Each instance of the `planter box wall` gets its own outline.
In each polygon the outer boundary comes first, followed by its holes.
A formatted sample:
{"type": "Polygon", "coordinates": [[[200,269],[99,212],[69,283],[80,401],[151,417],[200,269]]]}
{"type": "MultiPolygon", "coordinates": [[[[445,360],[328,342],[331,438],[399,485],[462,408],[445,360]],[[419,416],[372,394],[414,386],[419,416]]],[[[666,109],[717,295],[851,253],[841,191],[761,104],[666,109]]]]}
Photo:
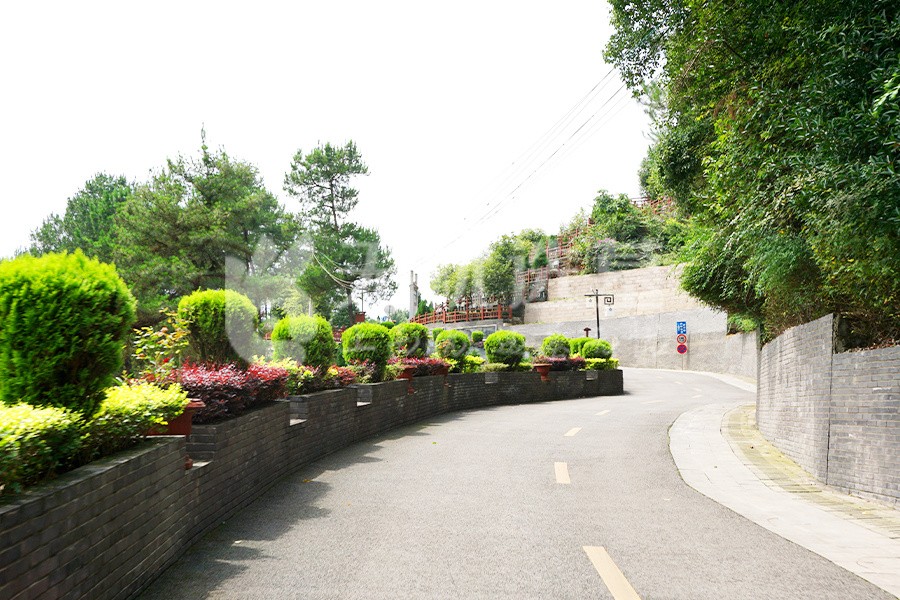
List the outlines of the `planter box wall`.
{"type": "Polygon", "coordinates": [[[609,394],[622,393],[621,371],[604,371],[591,381],[592,372],[558,373],[552,382],[541,382],[538,373],[457,374],[413,379],[411,395],[404,380],[293,397],[259,408],[231,420],[196,426],[190,438],[160,436],[147,441],[139,448],[97,461],[35,488],[0,507],[0,598],[14,600],[80,597],[104,600],[133,598],[202,535],[258,497],[282,477],[319,458],[354,443],[404,425],[450,411],[570,397],[580,389],[590,397],[596,387],[609,394]],[[184,470],[184,454],[189,453],[195,461],[195,468],[184,470]]]}

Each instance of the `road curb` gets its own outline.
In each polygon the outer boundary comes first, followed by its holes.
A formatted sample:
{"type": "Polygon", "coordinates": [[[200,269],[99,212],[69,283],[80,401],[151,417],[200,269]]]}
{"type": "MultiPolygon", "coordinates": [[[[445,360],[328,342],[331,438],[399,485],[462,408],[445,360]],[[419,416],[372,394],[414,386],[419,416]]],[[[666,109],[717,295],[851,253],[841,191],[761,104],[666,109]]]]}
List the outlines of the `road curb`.
{"type": "MultiPolygon", "coordinates": [[[[846,512],[835,508],[846,503],[858,507],[870,503],[815,486],[815,480],[798,478],[775,448],[766,448],[764,438],[748,438],[741,420],[750,410],[742,403],[709,404],[684,413],[670,427],[670,451],[684,481],[695,490],[766,529],[819,555],[894,595],[900,596],[900,535],[883,527],[864,526],[846,512]],[[736,436],[737,454],[726,434],[743,430],[745,437],[736,436]],[[804,497],[818,494],[818,503],[804,497]],[[761,458],[764,454],[774,457],[772,461],[761,458]],[[776,464],[768,476],[765,470],[776,464]]],[[[900,511],[872,504],[879,511],[891,511],[900,517],[900,511]]]]}

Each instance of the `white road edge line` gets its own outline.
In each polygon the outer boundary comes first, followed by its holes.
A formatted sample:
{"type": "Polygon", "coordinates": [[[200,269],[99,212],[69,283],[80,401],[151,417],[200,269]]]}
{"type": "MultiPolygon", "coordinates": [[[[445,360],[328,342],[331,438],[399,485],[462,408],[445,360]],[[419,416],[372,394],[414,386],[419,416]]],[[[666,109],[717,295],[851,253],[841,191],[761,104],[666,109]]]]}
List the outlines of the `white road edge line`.
{"type": "Polygon", "coordinates": [[[663,400],[650,400],[652,401],[648,401],[641,403],[645,405],[660,403],[665,401],[663,400]]]}
{"type": "Polygon", "coordinates": [[[600,412],[596,413],[596,416],[603,416],[611,412],[609,411],[611,410],[607,409],[600,412]]]}
{"type": "Polygon", "coordinates": [[[615,600],[640,600],[640,597],[614,562],[604,547],[583,546],[583,548],[611,594],[615,600]]]}
{"type": "Polygon", "coordinates": [[[582,428],[578,427],[570,429],[567,433],[564,434],[565,437],[572,437],[576,435],[582,428]]]}
{"type": "Polygon", "coordinates": [[[571,483],[568,471],[567,463],[563,462],[554,462],[556,479],[557,483],[562,484],[569,484],[571,483]]]}

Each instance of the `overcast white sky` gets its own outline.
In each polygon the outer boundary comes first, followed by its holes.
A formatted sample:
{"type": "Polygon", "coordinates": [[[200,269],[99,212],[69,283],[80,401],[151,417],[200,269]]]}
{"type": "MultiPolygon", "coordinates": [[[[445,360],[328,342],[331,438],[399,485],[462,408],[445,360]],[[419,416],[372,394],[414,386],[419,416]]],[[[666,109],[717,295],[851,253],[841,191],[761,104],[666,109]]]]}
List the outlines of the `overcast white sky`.
{"type": "Polygon", "coordinates": [[[310,149],[320,142],[355,140],[371,173],[355,182],[361,194],[355,220],[377,229],[397,260],[399,293],[392,304],[405,308],[411,268],[418,272],[421,290],[431,296],[427,283],[437,264],[468,262],[500,235],[534,227],[553,233],[579,209],[589,207],[596,189],[639,195],[637,170],[647,148],[648,120],[640,106],[622,91],[620,78],[601,59],[610,31],[607,4],[599,1],[565,0],[554,2],[492,1],[444,3],[334,0],[328,2],[230,3],[216,2],[16,2],[0,7],[0,167],[4,171],[2,194],[5,218],[0,219],[0,255],[7,256],[29,243],[29,235],[51,212],[63,213],[67,199],[98,171],[143,180],[169,156],[197,154],[204,123],[209,144],[257,165],[267,185],[291,211],[298,207],[280,188],[294,151],[310,149]],[[520,157],[602,79],[589,100],[529,156],[520,157]]]}

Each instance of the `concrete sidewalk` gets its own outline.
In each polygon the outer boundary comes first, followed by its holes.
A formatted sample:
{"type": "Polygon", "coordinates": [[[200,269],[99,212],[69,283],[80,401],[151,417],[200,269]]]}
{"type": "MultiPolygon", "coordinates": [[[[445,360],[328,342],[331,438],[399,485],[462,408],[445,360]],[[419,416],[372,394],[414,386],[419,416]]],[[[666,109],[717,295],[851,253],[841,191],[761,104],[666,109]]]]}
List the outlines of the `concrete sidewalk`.
{"type": "Polygon", "coordinates": [[[670,428],[670,450],[684,481],[699,492],[763,527],[829,560],[892,594],[900,597],[900,510],[847,495],[827,488],[782,454],[761,435],[756,427],[754,406],[729,403],[708,405],[683,413],[670,428]]]}

